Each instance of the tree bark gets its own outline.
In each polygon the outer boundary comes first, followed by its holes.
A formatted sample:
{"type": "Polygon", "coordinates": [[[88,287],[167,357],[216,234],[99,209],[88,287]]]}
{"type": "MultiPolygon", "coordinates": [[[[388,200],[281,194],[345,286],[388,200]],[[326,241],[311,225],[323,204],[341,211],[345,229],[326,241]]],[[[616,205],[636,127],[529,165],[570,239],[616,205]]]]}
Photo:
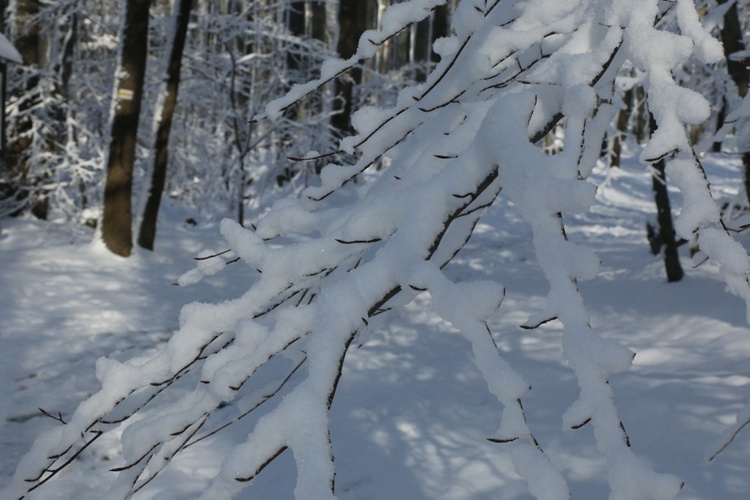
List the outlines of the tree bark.
{"type": "Polygon", "coordinates": [[[117,67],[112,123],[104,198],[102,226],[102,238],[107,248],[117,255],[129,256],[132,249],[132,184],[138,123],[142,97],[148,45],[148,29],[150,0],[127,0],[125,4],[121,37],[121,50],[117,67]]]}
{"type": "MultiPolygon", "coordinates": [[[[306,3],[290,1],[287,6],[287,27],[292,35],[299,37],[304,37],[306,25],[305,13],[306,3]]],[[[309,65],[309,58],[303,57],[295,47],[290,46],[291,50],[287,50],[287,66],[293,70],[301,70],[306,69],[309,65]]]]}
{"type": "Polygon", "coordinates": [[[674,282],[679,281],[683,278],[684,273],[679,260],[678,245],[675,235],[672,218],[670,202],[667,189],[666,181],[664,160],[660,160],[657,164],[653,165],[655,172],[652,178],[652,184],[657,210],[657,217],[659,228],[659,232],[658,236],[661,241],[661,246],[663,249],[665,269],[668,282],[674,282]]]}
{"type": "MultiPolygon", "coordinates": [[[[737,87],[738,94],[741,98],[745,96],[750,82],[750,76],[746,67],[741,62],[729,58],[734,53],[745,50],[741,25],[738,13],[737,3],[735,1],[725,13],[724,24],[721,30],[721,38],[726,58],[728,72],[737,87]]],[[[725,4],[727,0],[717,0],[718,4],[725,4]]]]}
{"type": "Polygon", "coordinates": [[[616,131],[612,141],[612,148],[609,153],[610,161],[610,167],[614,167],[616,168],[621,166],[622,139],[627,130],[628,120],[633,110],[632,103],[633,101],[632,96],[633,92],[631,88],[624,93],[623,99],[626,109],[620,109],[616,115],[616,131]]]}
{"type": "Polygon", "coordinates": [[[169,149],[169,138],[177,101],[180,79],[182,57],[184,49],[192,5],[192,0],[178,0],[175,5],[173,19],[174,24],[173,37],[168,56],[167,76],[165,85],[163,102],[155,136],[154,159],[151,184],[140,228],[138,239],[138,245],[149,250],[153,250],[157,227],[158,213],[166,179],[169,149]]]}
{"type": "MultiPolygon", "coordinates": [[[[735,1],[727,11],[724,18],[724,24],[721,30],[721,37],[724,48],[728,73],[736,86],[738,98],[744,98],[747,93],[750,77],[748,70],[740,61],[731,59],[731,54],[745,50],[745,46],[742,29],[738,13],[737,3],[735,1]]],[[[744,180],[745,196],[750,204],[750,152],[744,152],[743,156],[744,180]]],[[[724,117],[733,110],[728,109],[728,104],[733,100],[725,96],[722,102],[722,107],[718,119],[717,130],[724,125],[724,117]]],[[[721,151],[721,145],[717,142],[714,146],[714,151],[721,151]]],[[[716,0],[720,4],[725,4],[727,0],[716,0]]]]}
{"type": "MultiPolygon", "coordinates": [[[[652,188],[657,209],[658,232],[654,235],[656,242],[652,242],[652,250],[663,250],[665,269],[668,282],[680,281],[684,274],[679,260],[678,247],[673,222],[665,172],[665,162],[663,159],[652,166],[654,173],[652,177],[652,188]]],[[[656,123],[652,114],[650,120],[650,126],[652,133],[656,130],[656,123]]]]}
{"type": "MultiPolygon", "coordinates": [[[[366,0],[340,0],[339,7],[339,36],[337,50],[340,57],[347,59],[356,53],[360,36],[367,28],[367,8],[370,2],[366,0]]],[[[332,116],[332,124],[342,136],[355,133],[350,122],[353,109],[353,87],[362,81],[362,69],[355,67],[350,72],[349,78],[344,77],[336,80],[335,87],[335,94],[338,99],[334,109],[338,112],[332,116]]]]}
{"type": "Polygon", "coordinates": [[[306,15],[307,23],[306,32],[313,38],[325,42],[327,38],[326,29],[326,8],[324,0],[311,3],[307,2],[306,7],[309,11],[306,15]]]}
{"type": "Polygon", "coordinates": [[[74,56],[74,49],[78,35],[78,13],[73,9],[68,15],[68,25],[63,36],[61,54],[58,73],[59,71],[61,86],[61,93],[66,99],[70,99],[69,84],[72,75],[74,56]]]}

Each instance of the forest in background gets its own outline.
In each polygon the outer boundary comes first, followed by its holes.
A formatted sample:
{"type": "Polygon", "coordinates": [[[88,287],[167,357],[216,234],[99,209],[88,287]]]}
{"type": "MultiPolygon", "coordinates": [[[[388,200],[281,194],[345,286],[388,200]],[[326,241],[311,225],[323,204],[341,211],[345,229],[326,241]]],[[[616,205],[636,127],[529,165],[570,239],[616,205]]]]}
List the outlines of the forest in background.
{"type": "MultiPolygon", "coordinates": [[[[29,212],[42,219],[103,226],[104,240],[114,253],[129,255],[134,236],[141,246],[153,250],[161,193],[197,209],[210,220],[229,216],[244,224],[247,209],[256,216],[272,200],[315,183],[314,178],[326,163],[351,164],[357,159],[339,150],[338,139],[353,133],[351,112],[367,104],[392,105],[400,88],[422,81],[439,60],[432,43],[448,35],[456,1],[436,7],[428,17],[385,41],[376,53],[285,111],[281,120],[252,122],[268,102],[285,94],[295,84],[317,78],[322,61],[331,56],[346,59],[356,52],[359,37],[366,29],[379,27],[389,0],[337,0],[315,1],[271,0],[181,0],[177,1],[5,0],[2,29],[24,57],[24,65],[8,64],[7,144],[0,186],[0,218],[29,212]],[[119,75],[142,74],[141,79],[114,79],[119,75]]],[[[712,103],[712,118],[692,129],[692,141],[706,150],[719,151],[726,133],[747,136],[743,119],[722,128],[726,115],[739,108],[748,86],[744,37],[747,3],[701,0],[696,3],[705,27],[724,43],[726,60],[712,67],[691,63],[674,72],[682,85],[698,90],[712,103]]],[[[612,101],[620,108],[602,146],[602,160],[617,167],[623,143],[642,144],[650,137],[651,124],[640,69],[628,66],[619,77],[612,101]]],[[[647,229],[654,253],[664,249],[670,281],[680,279],[668,199],[661,168],[654,171],[658,221],[647,229]]],[[[562,128],[557,126],[541,139],[549,152],[560,148],[562,128]]],[[[750,166],[744,138],[730,145],[739,165],[750,166]]],[[[667,15],[658,23],[667,29],[674,20],[667,15]]]]}
{"type": "Polygon", "coordinates": [[[319,94],[295,107],[274,123],[252,123],[252,117],[294,85],[314,78],[322,61],[336,53],[345,58],[355,53],[360,35],[369,27],[377,27],[387,1],[200,0],[107,2],[82,0],[66,1],[22,0],[6,2],[4,31],[23,55],[24,65],[9,65],[8,143],[0,193],[0,217],[29,212],[40,218],[95,225],[112,204],[111,219],[118,219],[112,249],[123,256],[129,254],[128,221],[119,221],[124,212],[133,212],[132,230],[138,233],[141,246],[152,249],[159,202],[152,197],[162,193],[198,209],[209,218],[231,216],[243,221],[245,208],[255,212],[267,197],[308,186],[322,165],[320,161],[290,161],[314,151],[325,153],[337,150],[337,139],[351,133],[350,116],[363,103],[389,103],[403,85],[422,79],[438,59],[431,49],[432,41],[447,34],[452,5],[441,6],[428,18],[383,44],[378,56],[327,85],[319,94]],[[131,193],[109,199],[104,195],[108,166],[134,185],[131,193]],[[114,80],[119,67],[132,76],[143,71],[142,81],[114,80]],[[115,98],[131,106],[126,120],[115,113],[115,98]]]}

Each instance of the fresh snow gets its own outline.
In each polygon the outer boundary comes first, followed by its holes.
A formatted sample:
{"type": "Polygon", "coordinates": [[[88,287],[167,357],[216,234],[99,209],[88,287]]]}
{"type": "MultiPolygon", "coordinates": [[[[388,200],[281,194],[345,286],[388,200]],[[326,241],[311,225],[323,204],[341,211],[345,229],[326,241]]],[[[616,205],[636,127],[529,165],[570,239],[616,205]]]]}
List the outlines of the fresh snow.
{"type": "MultiPolygon", "coordinates": [[[[633,159],[621,170],[596,169],[592,180],[600,186],[592,211],[566,220],[570,240],[588,244],[603,261],[598,278],[579,284],[594,327],[602,337],[615,340],[637,353],[631,370],[610,378],[616,403],[636,453],[659,471],[675,475],[686,483],[680,499],[743,499],[750,490],[750,433],[742,433],[710,464],[705,459],[733,424],[750,388],[750,342],[742,302],[725,292],[718,266],[708,263],[690,271],[683,282],[666,284],[660,259],[649,255],[643,226],[652,213],[649,175],[633,159]]],[[[95,374],[96,359],[105,355],[123,361],[132,357],[147,361],[177,327],[180,307],[191,300],[217,302],[239,295],[256,276],[235,264],[193,287],[171,286],[180,275],[194,267],[192,259],[207,248],[223,248],[217,225],[207,223],[195,228],[182,225],[188,214],[170,206],[163,217],[155,255],[145,252],[123,260],[88,242],[89,236],[30,220],[5,220],[0,239],[2,317],[0,321],[2,397],[0,408],[1,488],[40,432],[60,425],[38,411],[38,407],[67,419],[80,400],[99,389],[95,374]]],[[[529,498],[526,484],[516,475],[525,464],[538,473],[532,448],[492,442],[502,410],[476,366],[471,345],[433,311],[452,317],[451,304],[432,304],[428,295],[423,295],[373,328],[363,346],[350,351],[332,410],[331,432],[337,467],[337,496],[342,499],[529,498]]],[[[530,332],[519,328],[529,315],[543,310],[548,287],[533,253],[531,233],[512,204],[503,198],[486,214],[470,243],[444,271],[453,282],[493,279],[504,284],[507,294],[500,308],[489,317],[489,326],[506,362],[533,388],[524,395],[524,409],[531,428],[554,466],[565,476],[573,499],[607,497],[606,468],[588,425],[577,431],[562,430],[562,416],[577,396],[577,382],[562,361],[561,327],[555,321],[530,332]]],[[[187,449],[135,499],[180,499],[197,497],[219,471],[223,451],[231,443],[243,442],[258,418],[251,416],[187,449]]],[[[59,477],[26,498],[104,498],[116,475],[106,470],[122,465],[114,435],[99,440],[59,477]]],[[[286,453],[262,472],[254,484],[236,498],[292,498],[296,465],[286,453]]],[[[729,160],[705,161],[714,196],[727,200],[736,194],[741,178],[729,160]]],[[[250,408],[257,396],[251,393],[217,412],[203,428],[207,432],[250,408]]],[[[279,360],[264,377],[267,384],[290,361],[279,360]]],[[[543,492],[548,484],[537,483],[534,487],[543,492]]],[[[502,422],[512,425],[506,411],[502,422]]]]}

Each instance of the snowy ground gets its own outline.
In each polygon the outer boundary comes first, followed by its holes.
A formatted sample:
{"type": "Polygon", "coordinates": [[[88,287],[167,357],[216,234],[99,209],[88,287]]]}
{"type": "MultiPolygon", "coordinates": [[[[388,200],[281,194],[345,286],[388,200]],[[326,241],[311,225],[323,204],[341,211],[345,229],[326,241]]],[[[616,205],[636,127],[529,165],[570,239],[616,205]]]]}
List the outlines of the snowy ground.
{"type": "MultiPolygon", "coordinates": [[[[616,403],[635,450],[659,471],[675,474],[686,482],[681,499],[750,499],[750,430],[746,430],[714,463],[706,463],[705,455],[750,394],[750,335],[740,300],[726,294],[715,267],[709,263],[692,270],[686,247],[681,248],[688,276],[679,284],[666,284],[660,260],[649,254],[643,226],[654,210],[650,195],[650,178],[633,163],[628,169],[598,173],[599,201],[593,213],[566,220],[571,238],[592,246],[604,262],[598,279],[580,284],[596,331],[637,351],[633,370],[612,380],[616,403]]],[[[248,278],[239,266],[192,287],[170,286],[178,276],[193,266],[191,258],[202,249],[222,247],[216,224],[187,225],[183,221],[188,215],[173,207],[162,218],[156,253],[141,252],[129,259],[118,259],[90,241],[91,236],[49,224],[22,220],[3,220],[0,249],[0,487],[5,484],[38,431],[57,424],[37,409],[69,416],[79,400],[97,389],[93,363],[102,354],[121,359],[142,355],[165,341],[176,326],[181,305],[195,300],[218,301],[241,294],[248,278]]],[[[420,296],[413,304],[391,315],[363,347],[350,351],[333,408],[333,440],[337,463],[337,495],[343,499],[527,499],[526,486],[514,472],[506,447],[486,441],[496,430],[501,409],[473,364],[468,343],[431,312],[428,297],[420,296]]],[[[447,269],[452,280],[491,276],[506,285],[507,297],[490,324],[505,357],[534,387],[524,402],[531,429],[549,456],[568,479],[574,499],[607,498],[606,473],[589,427],[576,431],[561,430],[561,416],[578,392],[571,372],[560,362],[560,327],[553,322],[529,333],[517,326],[543,307],[547,287],[532,254],[529,228],[515,216],[507,202],[501,200],[490,210],[467,247],[447,269]]],[[[137,499],[169,499],[193,498],[218,470],[223,443],[244,437],[253,423],[250,417],[187,450],[137,499]]],[[[117,461],[114,437],[107,437],[82,455],[59,480],[41,488],[35,498],[98,499],[114,474],[106,471],[117,461]]],[[[295,462],[282,454],[240,498],[284,499],[293,496],[295,462]]],[[[728,198],[738,191],[739,173],[723,162],[709,162],[707,168],[717,197],[728,198]]],[[[236,407],[223,408],[212,428],[231,418],[236,407]]]]}

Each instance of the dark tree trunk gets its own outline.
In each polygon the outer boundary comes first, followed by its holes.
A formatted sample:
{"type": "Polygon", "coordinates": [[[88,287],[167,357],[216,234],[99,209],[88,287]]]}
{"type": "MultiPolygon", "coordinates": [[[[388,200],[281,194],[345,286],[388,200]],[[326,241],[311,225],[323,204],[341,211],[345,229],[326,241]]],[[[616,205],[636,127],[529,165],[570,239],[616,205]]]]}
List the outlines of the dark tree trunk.
{"type": "MultiPolygon", "coordinates": [[[[721,30],[721,38],[724,48],[728,72],[736,86],[739,98],[744,98],[747,93],[750,77],[748,70],[741,62],[730,58],[732,54],[745,50],[745,45],[742,34],[742,29],[738,13],[737,3],[735,1],[727,11],[724,18],[724,24],[721,30]]],[[[743,159],[745,193],[748,200],[750,202],[750,161],[750,154],[744,152],[743,159]]],[[[724,124],[724,117],[731,112],[726,105],[731,101],[725,96],[723,100],[723,105],[719,115],[717,128],[721,128],[724,124]]],[[[713,145],[715,151],[721,151],[721,145],[717,143],[713,145]]],[[[719,4],[724,4],[728,0],[717,0],[719,4]]]]}
{"type": "Polygon", "coordinates": [[[434,16],[431,16],[417,24],[414,43],[414,60],[412,62],[417,64],[417,69],[415,73],[415,79],[420,82],[424,81],[429,71],[425,63],[431,60],[432,31],[434,16]]]}
{"type": "Polygon", "coordinates": [[[649,113],[646,107],[646,93],[642,86],[637,86],[633,94],[633,113],[635,114],[635,118],[633,122],[633,133],[637,140],[638,144],[643,144],[649,136],[649,132],[654,132],[647,130],[649,122],[649,113]]]}
{"type": "MultiPolygon", "coordinates": [[[[665,172],[665,161],[661,160],[652,166],[654,173],[652,179],[652,187],[657,210],[658,229],[650,236],[652,249],[656,253],[663,249],[665,269],[668,282],[680,281],[684,274],[679,259],[677,238],[675,234],[665,172]]],[[[655,119],[650,115],[650,127],[653,133],[656,129],[655,119]]]]}
{"type": "MultiPolygon", "coordinates": [[[[438,39],[449,35],[450,15],[448,4],[447,3],[435,8],[432,18],[432,42],[438,39]]],[[[432,62],[439,62],[439,57],[435,52],[431,50],[431,56],[432,62]]]]}
{"type": "Polygon", "coordinates": [[[658,234],[663,249],[665,269],[668,282],[673,282],[680,281],[684,274],[679,260],[678,247],[673,225],[670,202],[667,189],[666,181],[664,159],[652,166],[655,170],[652,181],[654,196],[657,208],[658,234]]]}
{"type": "MultiPolygon", "coordinates": [[[[306,48],[298,46],[295,44],[290,44],[287,48],[286,62],[293,79],[290,83],[300,83],[309,80],[313,69],[316,65],[310,53],[306,48]]],[[[287,27],[290,33],[300,39],[304,39],[307,35],[308,29],[311,34],[314,30],[314,18],[313,21],[313,26],[308,26],[306,9],[308,8],[308,4],[304,2],[300,1],[298,2],[289,2],[287,9],[287,27]]],[[[290,107],[288,114],[290,116],[295,116],[298,121],[303,120],[308,110],[307,102],[304,100],[290,107]]],[[[293,142],[292,138],[284,137],[283,142],[293,142]]]]}
{"type": "Polygon", "coordinates": [[[64,97],[69,98],[69,83],[72,75],[74,56],[74,48],[77,40],[78,30],[78,13],[74,10],[69,15],[69,24],[64,36],[61,54],[61,59],[59,71],[61,83],[61,92],[64,97]]]}
{"type": "Polygon", "coordinates": [[[318,1],[312,3],[310,7],[312,11],[310,33],[313,38],[325,42],[326,40],[326,20],[325,1],[318,1]]]}
{"type": "Polygon", "coordinates": [[[622,138],[627,131],[628,119],[633,110],[632,101],[632,96],[633,92],[631,88],[624,93],[623,99],[626,109],[621,109],[617,112],[616,119],[616,133],[612,140],[612,148],[609,153],[610,159],[610,167],[621,167],[622,138]]]}
{"type": "MultiPolygon", "coordinates": [[[[340,30],[337,50],[341,58],[347,59],[356,53],[359,37],[367,28],[367,7],[369,2],[365,0],[341,0],[339,6],[339,15],[338,15],[340,30]]],[[[348,76],[337,79],[335,86],[335,94],[337,98],[336,113],[332,118],[332,125],[338,130],[341,135],[350,135],[355,132],[351,126],[350,120],[353,109],[353,87],[362,81],[362,72],[360,68],[353,68],[348,76]]]]}
{"type": "MultiPolygon", "coordinates": [[[[726,98],[722,98],[720,106],[718,107],[716,121],[716,130],[721,129],[725,122],[725,114],[727,103],[726,98]]],[[[722,144],[720,140],[712,144],[711,149],[712,152],[717,153],[721,152],[722,148],[722,144]]]]}
{"type": "Polygon", "coordinates": [[[750,152],[744,152],[742,157],[743,161],[743,165],[745,166],[744,171],[743,180],[744,184],[745,192],[748,197],[748,200],[750,200],[750,152]]]}
{"type": "Polygon", "coordinates": [[[443,5],[435,8],[429,17],[418,23],[416,28],[415,53],[415,61],[422,64],[415,76],[416,80],[422,82],[430,72],[432,68],[432,63],[438,62],[438,57],[431,48],[436,39],[446,36],[447,32],[447,5],[443,5]]]}
{"type": "Polygon", "coordinates": [[[164,100],[157,128],[154,149],[154,161],[151,184],[140,228],[138,239],[138,245],[149,250],[153,250],[157,227],[158,214],[166,177],[169,148],[169,139],[179,88],[182,56],[184,49],[192,5],[192,0],[179,0],[175,3],[173,38],[170,48],[164,100]]]}
{"type": "MultiPolygon", "coordinates": [[[[290,1],[287,8],[287,26],[291,34],[300,37],[305,35],[305,2],[296,2],[290,1]]],[[[293,47],[289,47],[293,50],[287,50],[287,66],[293,70],[305,69],[309,65],[309,61],[302,57],[301,53],[293,47]]]]}
{"type": "MultiPolygon", "coordinates": [[[[729,57],[734,53],[743,51],[745,47],[742,35],[742,31],[738,15],[737,3],[735,1],[727,11],[724,18],[724,23],[720,33],[725,55],[728,73],[737,88],[738,96],[743,97],[746,95],[749,82],[749,77],[747,68],[740,62],[729,57]]],[[[727,106],[730,101],[724,96],[717,118],[717,129],[721,128],[724,124],[726,114],[728,113],[727,106]]],[[[715,143],[713,149],[716,153],[721,150],[721,143],[715,143]]],[[[725,4],[727,0],[717,0],[719,4],[725,4]]]]}
{"type": "MultiPolygon", "coordinates": [[[[741,25],[739,20],[737,4],[735,1],[728,10],[725,15],[723,28],[721,30],[721,37],[727,62],[727,70],[733,81],[736,85],[740,97],[744,97],[747,92],[748,85],[750,81],[750,76],[746,67],[739,61],[730,58],[731,54],[745,50],[741,25]]],[[[717,0],[719,4],[724,4],[728,0],[717,0]]]]}
{"type": "Polygon", "coordinates": [[[113,97],[116,101],[112,123],[104,198],[102,226],[102,238],[108,249],[114,253],[123,256],[129,256],[132,249],[132,183],[138,124],[147,56],[149,11],[150,0],[127,0],[124,9],[124,22],[122,26],[120,59],[117,68],[116,93],[113,97]]]}
{"type": "Polygon", "coordinates": [[[45,59],[45,55],[46,49],[43,37],[41,33],[38,21],[34,19],[40,10],[40,0],[17,0],[14,20],[15,28],[17,35],[14,41],[14,45],[23,58],[24,64],[28,66],[33,65],[41,67],[45,59]]]}

